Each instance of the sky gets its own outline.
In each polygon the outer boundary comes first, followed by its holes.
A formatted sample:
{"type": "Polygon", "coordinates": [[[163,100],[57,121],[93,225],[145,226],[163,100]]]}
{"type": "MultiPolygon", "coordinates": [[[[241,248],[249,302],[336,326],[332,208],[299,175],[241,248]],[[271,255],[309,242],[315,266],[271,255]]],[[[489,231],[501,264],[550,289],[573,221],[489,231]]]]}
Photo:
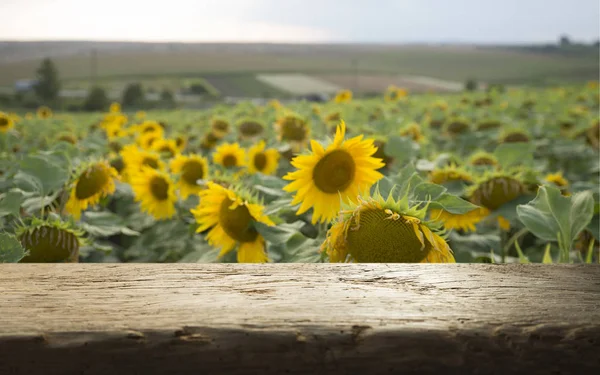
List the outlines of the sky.
{"type": "Polygon", "coordinates": [[[314,43],[337,42],[376,43],[478,43],[485,44],[508,43],[553,42],[564,32],[573,39],[588,42],[598,39],[600,35],[600,1],[594,0],[164,0],[0,0],[0,14],[4,15],[0,27],[0,40],[74,40],[216,42],[307,42],[314,43]]]}

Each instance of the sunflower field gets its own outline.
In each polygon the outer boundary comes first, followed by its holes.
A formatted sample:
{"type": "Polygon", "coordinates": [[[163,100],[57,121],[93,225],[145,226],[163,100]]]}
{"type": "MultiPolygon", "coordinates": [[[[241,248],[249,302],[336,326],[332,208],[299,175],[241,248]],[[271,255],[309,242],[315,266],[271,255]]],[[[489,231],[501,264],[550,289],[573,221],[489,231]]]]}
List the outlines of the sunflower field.
{"type": "Polygon", "coordinates": [[[126,112],[115,102],[106,114],[55,113],[46,106],[33,113],[0,113],[0,262],[488,262],[599,263],[599,97],[597,81],[583,86],[447,94],[413,94],[393,86],[376,98],[357,99],[347,90],[326,103],[289,102],[221,104],[206,110],[126,112]]]}

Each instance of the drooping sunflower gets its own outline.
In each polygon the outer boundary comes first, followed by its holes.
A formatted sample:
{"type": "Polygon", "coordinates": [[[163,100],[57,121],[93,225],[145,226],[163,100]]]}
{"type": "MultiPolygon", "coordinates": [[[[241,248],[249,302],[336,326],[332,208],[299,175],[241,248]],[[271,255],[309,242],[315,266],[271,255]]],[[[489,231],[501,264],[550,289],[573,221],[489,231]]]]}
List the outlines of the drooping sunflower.
{"type": "Polygon", "coordinates": [[[200,146],[202,149],[207,151],[212,149],[216,147],[216,145],[219,140],[219,138],[211,132],[205,134],[201,142],[200,146]]]}
{"type": "Polygon", "coordinates": [[[452,137],[464,134],[470,131],[470,125],[467,119],[461,118],[452,118],[445,124],[444,129],[447,134],[452,137]]]}
{"type": "Polygon", "coordinates": [[[246,158],[246,153],[244,149],[240,147],[239,143],[224,143],[218,147],[213,155],[213,162],[220,165],[224,166],[226,168],[242,167],[245,166],[246,158]]]}
{"type": "Polygon", "coordinates": [[[176,142],[174,139],[161,139],[163,138],[155,140],[152,144],[151,149],[169,158],[171,158],[179,154],[180,152],[176,142]]]}
{"type": "Polygon", "coordinates": [[[180,194],[183,199],[187,199],[190,195],[199,193],[203,187],[198,181],[207,180],[209,175],[208,170],[208,160],[200,155],[193,154],[191,155],[180,155],[173,159],[170,164],[171,170],[174,174],[181,174],[177,184],[180,194]]]}
{"type": "Polygon", "coordinates": [[[421,130],[420,126],[416,122],[412,122],[399,131],[401,136],[406,136],[411,137],[414,142],[421,143],[425,140],[425,138],[422,133],[421,130]]]}
{"type": "Polygon", "coordinates": [[[281,142],[286,142],[290,144],[295,152],[298,152],[306,146],[308,142],[310,134],[310,128],[305,120],[298,116],[293,114],[289,114],[277,120],[275,127],[278,134],[278,140],[281,142]]]}
{"type": "Polygon", "coordinates": [[[469,164],[473,166],[492,166],[494,167],[498,165],[498,161],[496,157],[492,154],[484,151],[478,151],[472,155],[469,159],[469,164]]]}
{"type": "Polygon", "coordinates": [[[18,228],[16,232],[17,238],[25,250],[29,252],[20,262],[23,263],[37,263],[78,262],[79,256],[79,249],[84,243],[83,237],[84,233],[80,230],[73,227],[70,223],[57,220],[43,220],[35,218],[29,225],[18,228]]]}
{"type": "Polygon", "coordinates": [[[144,134],[153,133],[157,134],[161,137],[162,137],[164,133],[164,129],[161,125],[161,124],[155,121],[144,121],[144,122],[136,126],[135,128],[139,134],[144,135],[144,134]]]}
{"type": "Polygon", "coordinates": [[[348,103],[352,101],[353,95],[352,91],[348,90],[343,90],[338,92],[334,98],[334,102],[337,103],[348,103]]]}
{"type": "Polygon", "coordinates": [[[37,113],[38,118],[43,119],[47,119],[51,118],[53,114],[51,109],[49,107],[45,106],[42,106],[38,108],[36,113],[37,113]]]}
{"type": "MultiPolygon", "coordinates": [[[[471,186],[466,194],[469,201],[485,210],[480,212],[481,215],[491,213],[505,204],[529,193],[527,185],[523,183],[517,173],[509,173],[502,171],[487,173],[481,177],[471,186]]],[[[498,216],[498,223],[501,229],[506,230],[510,229],[510,222],[502,216],[498,216]]]]}
{"type": "Polygon", "coordinates": [[[140,203],[141,210],[149,214],[158,220],[172,218],[175,214],[175,204],[177,200],[175,192],[175,186],[170,178],[167,174],[148,167],[143,167],[140,172],[131,176],[130,182],[134,195],[134,199],[140,203]]]}
{"type": "Polygon", "coordinates": [[[430,209],[430,218],[434,221],[441,222],[446,230],[454,229],[458,229],[467,232],[476,232],[476,225],[489,215],[489,211],[486,209],[481,207],[462,214],[454,214],[443,209],[430,209]]]}
{"type": "Polygon", "coordinates": [[[252,174],[261,173],[268,175],[274,174],[278,168],[279,153],[275,148],[265,149],[265,141],[261,141],[250,148],[248,152],[248,172],[252,174]]]}
{"type": "Polygon", "coordinates": [[[253,139],[258,137],[262,135],[264,131],[265,127],[260,121],[252,119],[245,119],[240,121],[238,125],[238,129],[239,135],[241,139],[253,139]]]}
{"type": "Polygon", "coordinates": [[[79,173],[75,182],[71,190],[69,199],[64,208],[77,220],[81,217],[81,212],[89,207],[97,204],[104,197],[115,192],[115,181],[118,177],[118,172],[105,161],[101,161],[92,164],[86,167],[79,173]]]}
{"type": "Polygon", "coordinates": [[[175,140],[176,146],[179,152],[183,152],[186,148],[188,143],[188,139],[186,137],[182,135],[177,135],[179,136],[176,136],[174,140],[175,140]]]}
{"type": "Polygon", "coordinates": [[[230,125],[228,121],[223,118],[214,118],[211,122],[211,130],[214,135],[218,138],[222,138],[228,134],[230,130],[230,125]]]}
{"type": "Polygon", "coordinates": [[[496,119],[483,119],[485,120],[480,121],[477,126],[477,130],[481,131],[495,129],[502,127],[502,122],[496,119]]]}
{"type": "Polygon", "coordinates": [[[430,174],[430,181],[436,184],[441,185],[452,182],[456,182],[471,183],[473,180],[473,176],[465,169],[456,165],[455,163],[452,163],[443,167],[432,170],[430,174]]]}
{"type": "Polygon", "coordinates": [[[264,213],[264,206],[252,198],[209,181],[207,189],[200,192],[200,202],[196,209],[191,210],[199,226],[197,232],[199,233],[210,229],[206,237],[209,244],[220,249],[220,257],[233,250],[238,244],[237,257],[238,262],[243,263],[250,262],[254,263],[267,262],[268,258],[265,249],[265,240],[254,227],[254,223],[262,223],[269,226],[275,225],[264,213]]]}
{"type": "Polygon", "coordinates": [[[9,131],[10,129],[14,127],[14,120],[7,114],[3,112],[0,112],[0,131],[1,133],[5,133],[9,131]]]}
{"type": "Polygon", "coordinates": [[[503,132],[500,137],[500,143],[518,143],[522,142],[525,143],[530,141],[530,137],[527,132],[520,129],[510,129],[503,132]]]}
{"type": "Polygon", "coordinates": [[[77,144],[78,139],[77,138],[74,134],[70,133],[62,133],[64,134],[60,134],[57,138],[57,141],[69,143],[73,145],[77,144]]]}
{"type": "Polygon", "coordinates": [[[384,176],[376,170],[384,166],[383,161],[372,156],[377,150],[372,139],[363,140],[362,135],[344,141],[347,126],[343,120],[338,126],[333,142],[325,149],[316,140],[311,140],[311,153],[307,155],[300,155],[294,158],[291,163],[297,170],[286,175],[284,179],[293,181],[283,189],[288,192],[295,192],[292,205],[302,203],[297,213],[299,215],[313,208],[312,222],[331,222],[340,210],[340,198],[347,202],[349,198],[356,197],[360,191],[365,191],[384,176]]]}
{"type": "Polygon", "coordinates": [[[393,192],[385,199],[377,190],[372,198],[366,195],[358,196],[356,203],[351,201],[342,208],[339,217],[327,233],[327,237],[322,246],[322,251],[326,252],[331,262],[388,263],[451,263],[455,262],[451,249],[442,236],[442,232],[438,223],[425,221],[427,206],[411,206],[407,196],[395,201],[393,197],[393,192]]]}

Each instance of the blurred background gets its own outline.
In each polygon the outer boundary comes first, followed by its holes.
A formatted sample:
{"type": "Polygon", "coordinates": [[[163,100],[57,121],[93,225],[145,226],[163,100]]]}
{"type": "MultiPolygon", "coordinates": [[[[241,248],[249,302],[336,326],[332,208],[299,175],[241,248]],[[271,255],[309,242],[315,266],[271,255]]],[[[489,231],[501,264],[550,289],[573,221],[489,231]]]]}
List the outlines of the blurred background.
{"type": "Polygon", "coordinates": [[[98,109],[93,98],[146,107],[202,107],[224,101],[286,99],[322,100],[342,89],[351,89],[357,97],[379,94],[392,84],[414,93],[486,90],[491,87],[569,85],[598,79],[600,20],[598,0],[506,0],[499,2],[467,0],[430,0],[414,1],[392,0],[219,0],[151,2],[138,0],[108,0],[97,2],[70,0],[1,0],[0,14],[4,15],[0,28],[0,105],[5,108],[36,108],[43,104],[73,111],[98,109]]]}

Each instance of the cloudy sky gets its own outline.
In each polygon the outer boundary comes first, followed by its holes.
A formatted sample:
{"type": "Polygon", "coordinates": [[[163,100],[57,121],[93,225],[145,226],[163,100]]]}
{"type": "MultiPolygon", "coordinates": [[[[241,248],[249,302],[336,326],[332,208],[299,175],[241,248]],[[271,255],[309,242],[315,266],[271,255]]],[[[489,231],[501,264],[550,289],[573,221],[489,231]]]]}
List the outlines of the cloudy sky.
{"type": "Polygon", "coordinates": [[[430,42],[518,43],[554,41],[563,32],[578,40],[591,41],[598,38],[600,33],[600,8],[598,0],[169,0],[165,1],[135,0],[0,0],[0,12],[3,16],[0,25],[0,40],[69,40],[194,41],[347,42],[381,42],[385,43],[430,42]]]}

